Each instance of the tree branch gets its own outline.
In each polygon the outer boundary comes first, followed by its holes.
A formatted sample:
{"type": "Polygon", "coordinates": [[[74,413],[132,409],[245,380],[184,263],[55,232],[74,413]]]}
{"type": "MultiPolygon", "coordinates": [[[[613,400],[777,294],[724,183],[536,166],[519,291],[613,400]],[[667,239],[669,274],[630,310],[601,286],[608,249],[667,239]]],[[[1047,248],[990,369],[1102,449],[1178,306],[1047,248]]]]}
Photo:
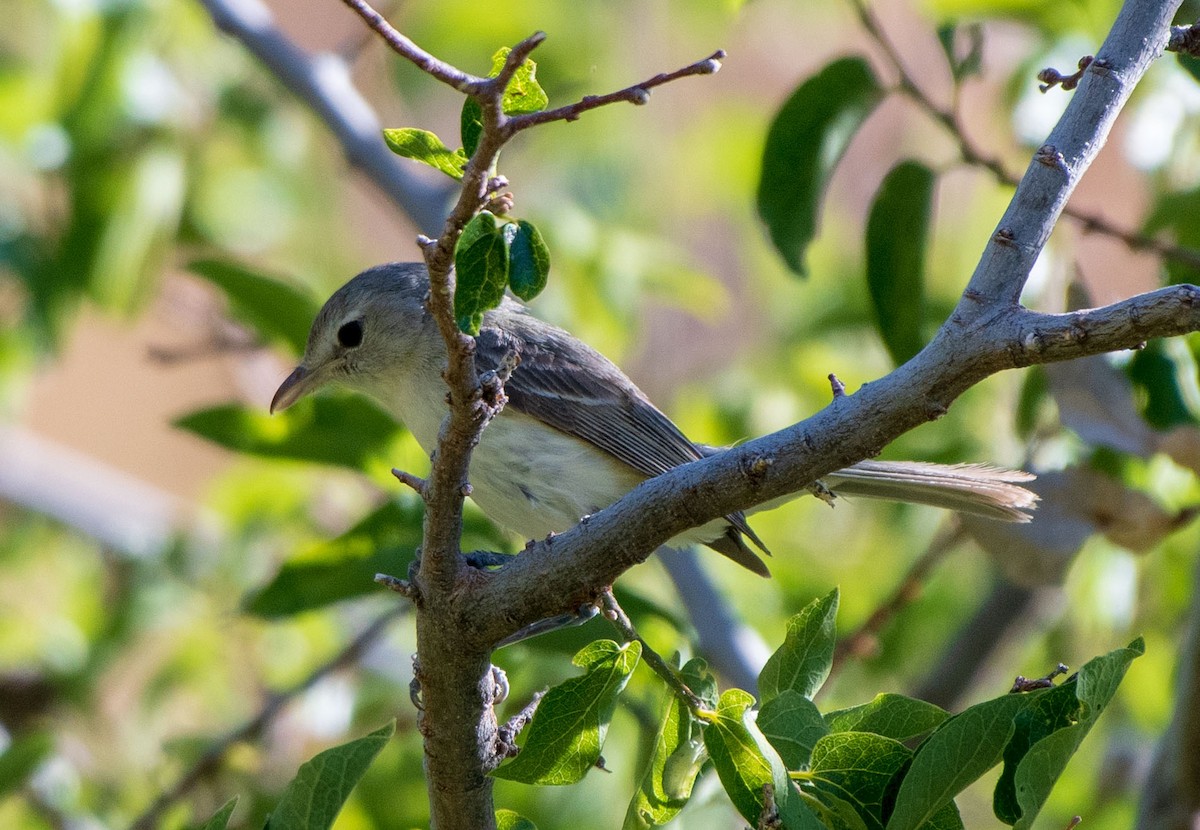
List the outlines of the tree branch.
{"type": "Polygon", "coordinates": [[[388,150],[381,137],[381,126],[373,110],[354,86],[342,61],[334,55],[310,56],[294,44],[275,26],[270,10],[259,0],[200,0],[218,28],[239,41],[320,118],[338,141],[348,161],[365,175],[366,179],[411,218],[422,231],[429,232],[441,225],[451,190],[447,187],[429,184],[408,172],[398,157],[388,150]]]}
{"type": "Polygon", "coordinates": [[[1172,286],[1102,308],[1058,315],[1037,314],[1016,304],[1029,272],[1073,188],[1103,142],[1124,101],[1153,58],[1161,53],[1177,0],[1127,3],[1046,146],[1035,156],[956,309],[929,346],[909,362],[883,378],[836,400],[807,421],[649,480],[616,503],[570,531],[533,545],[508,565],[470,587],[472,636],[490,643],[532,622],[577,606],[674,535],[718,517],[799,491],[829,472],[874,455],[901,433],[944,414],[952,401],[969,387],[1000,370],[1136,347],[1147,339],[1200,330],[1199,290],[1193,286],[1172,286]]]}

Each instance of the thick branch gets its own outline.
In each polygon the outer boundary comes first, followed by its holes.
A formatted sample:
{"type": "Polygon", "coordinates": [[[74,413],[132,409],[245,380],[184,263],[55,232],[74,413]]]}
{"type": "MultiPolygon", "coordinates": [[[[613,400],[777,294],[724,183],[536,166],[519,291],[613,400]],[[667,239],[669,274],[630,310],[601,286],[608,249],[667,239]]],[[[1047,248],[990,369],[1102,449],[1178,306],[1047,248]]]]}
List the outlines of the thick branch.
{"type": "Polygon", "coordinates": [[[450,192],[445,187],[426,183],[405,170],[399,158],[388,150],[381,138],[381,126],[373,110],[354,86],[343,63],[333,55],[312,57],[294,44],[275,26],[270,10],[259,0],[201,0],[218,28],[238,40],[321,119],[339,142],[348,161],[365,175],[366,179],[410,217],[421,230],[428,232],[442,224],[450,192]]]}

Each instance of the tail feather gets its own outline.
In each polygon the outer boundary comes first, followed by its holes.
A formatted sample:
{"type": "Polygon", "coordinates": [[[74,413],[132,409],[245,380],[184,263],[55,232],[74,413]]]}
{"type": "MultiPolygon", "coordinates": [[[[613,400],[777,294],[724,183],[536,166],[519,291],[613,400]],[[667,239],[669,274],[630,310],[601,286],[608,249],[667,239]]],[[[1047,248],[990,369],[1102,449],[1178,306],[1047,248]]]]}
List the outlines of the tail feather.
{"type": "Polygon", "coordinates": [[[946,465],[922,462],[864,461],[824,477],[822,481],[836,495],[878,498],[928,505],[995,519],[1017,522],[1028,522],[1039,496],[1019,484],[1035,479],[1033,474],[981,464],[946,465]]]}

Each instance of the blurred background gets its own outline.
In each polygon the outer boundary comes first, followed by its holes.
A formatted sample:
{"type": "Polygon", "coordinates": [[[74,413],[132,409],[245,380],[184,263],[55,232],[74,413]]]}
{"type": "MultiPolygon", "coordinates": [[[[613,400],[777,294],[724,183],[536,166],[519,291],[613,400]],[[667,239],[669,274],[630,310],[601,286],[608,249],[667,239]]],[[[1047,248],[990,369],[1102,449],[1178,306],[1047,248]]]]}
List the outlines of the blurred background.
{"type": "MultiPolygon", "coordinates": [[[[357,271],[382,261],[419,259],[414,235],[435,230],[452,182],[397,158],[386,178],[348,165],[345,141],[294,92],[303,69],[369,140],[376,126],[429,128],[457,147],[460,98],[394,56],[339,2],[115,0],[6,0],[0,43],[0,752],[0,827],[128,827],[165,792],[149,826],[186,827],[240,794],[233,827],[257,826],[297,767],[319,750],[399,717],[399,731],[354,794],[337,828],[407,828],[428,822],[409,683],[414,635],[392,597],[368,582],[377,569],[403,575],[419,537],[420,510],[387,472],[394,465],[421,475],[429,463],[405,433],[364,402],[333,397],[272,419],[265,413],[319,302],[357,271]],[[214,14],[258,45],[291,43],[290,62],[268,67],[214,24],[214,14]],[[210,758],[204,750],[244,726],[210,758]]],[[[486,72],[495,51],[541,29],[550,36],[534,57],[553,106],[627,85],[727,49],[723,70],[656,89],[648,107],[615,106],[522,135],[503,157],[519,216],[536,221],[554,255],[550,284],[534,308],[613,358],[697,442],[733,444],[796,422],[828,402],[831,371],[851,390],[891,369],[863,275],[864,219],[881,179],[898,160],[915,157],[939,173],[923,292],[926,336],[946,317],[1012,192],[993,170],[963,160],[963,141],[1018,176],[1071,94],[1037,89],[1036,71],[1050,65],[1067,73],[1096,49],[1119,9],[1111,0],[1048,6],[1011,0],[883,0],[873,10],[906,71],[939,106],[957,105],[962,133],[948,130],[913,96],[890,95],[859,131],[830,182],[806,281],[787,273],[753,212],[764,137],[775,111],[800,81],[840,55],[864,55],[889,89],[901,75],[848,1],[392,2],[380,11],[425,49],[469,71],[486,72]],[[979,72],[954,81],[937,33],[951,23],[954,54],[978,52],[979,72]]],[[[768,644],[781,642],[786,618],[835,584],[842,587],[841,632],[853,633],[919,569],[883,622],[851,640],[821,708],[857,704],[884,690],[921,694],[953,709],[1006,690],[1017,673],[1034,677],[1146,636],[1147,650],[1060,783],[1040,827],[1060,827],[1080,813],[1089,829],[1129,827],[1173,710],[1179,643],[1193,614],[1200,396],[1192,337],[1129,354],[995,377],[964,395],[944,418],[901,437],[883,457],[1022,466],[1040,473],[1044,508],[1031,526],[1001,529],[906,505],[801,500],[753,521],[774,555],[770,584],[713,555],[701,559],[734,613],[768,644]]],[[[1200,90],[1195,67],[1168,55],[1151,70],[1071,203],[1124,234],[1065,219],[1039,262],[1024,301],[1042,311],[1110,302],[1170,281],[1195,281],[1200,243],[1200,90]]],[[[645,725],[658,717],[657,686],[636,674],[608,738],[607,768],[573,787],[536,789],[500,781],[496,799],[545,827],[618,826],[636,779],[645,725]]],[[[500,651],[517,707],[536,689],[574,673],[566,658],[589,636],[611,636],[600,624],[500,651]]],[[[644,635],[671,647],[694,629],[660,563],[653,559],[621,580],[644,635]]],[[[677,827],[740,826],[715,783],[702,781],[677,827]]],[[[959,800],[967,827],[994,827],[987,786],[959,800]]],[[[520,546],[471,514],[468,545],[514,550],[520,546]]]]}

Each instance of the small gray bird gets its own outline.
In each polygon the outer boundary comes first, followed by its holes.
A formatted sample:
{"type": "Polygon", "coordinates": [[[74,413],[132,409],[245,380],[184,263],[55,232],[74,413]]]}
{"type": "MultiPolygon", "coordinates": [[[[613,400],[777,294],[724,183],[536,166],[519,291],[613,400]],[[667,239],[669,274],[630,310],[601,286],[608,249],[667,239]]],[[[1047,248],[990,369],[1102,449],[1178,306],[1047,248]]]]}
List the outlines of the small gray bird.
{"type": "MultiPolygon", "coordinates": [[[[495,369],[512,354],[520,359],[505,386],[509,404],[486,429],[473,455],[469,472],[473,499],[490,519],[530,540],[565,531],[584,517],[612,504],[642,481],[715,451],[692,443],[613,363],[562,329],[538,320],[517,302],[509,298],[486,314],[477,340],[476,363],[481,372],[495,369]]],[[[271,412],[281,410],[329,381],[371,396],[408,428],[426,453],[433,452],[446,410],[443,371],[447,359],[444,342],[425,304],[429,281],[423,263],[392,263],[365,270],[332,295],[313,322],[302,363],[282,383],[271,402],[271,412]]],[[[1038,497],[1016,483],[1034,478],[1027,473],[980,465],[864,461],[829,475],[821,482],[832,494],[866,496],[931,505],[1003,520],[1025,522],[1038,497]]],[[[770,576],[765,565],[745,541],[770,554],[739,511],[670,540],[671,546],[704,543],[758,574],[770,576]]]]}

